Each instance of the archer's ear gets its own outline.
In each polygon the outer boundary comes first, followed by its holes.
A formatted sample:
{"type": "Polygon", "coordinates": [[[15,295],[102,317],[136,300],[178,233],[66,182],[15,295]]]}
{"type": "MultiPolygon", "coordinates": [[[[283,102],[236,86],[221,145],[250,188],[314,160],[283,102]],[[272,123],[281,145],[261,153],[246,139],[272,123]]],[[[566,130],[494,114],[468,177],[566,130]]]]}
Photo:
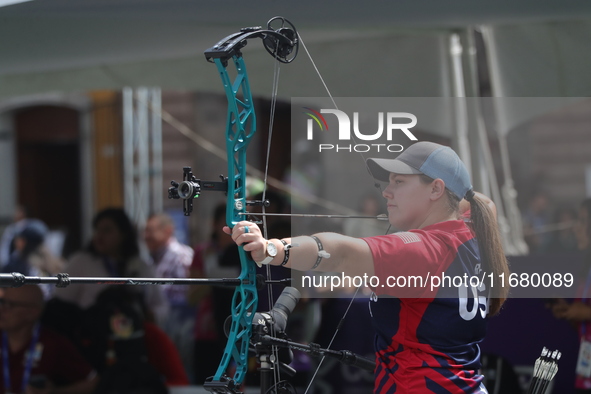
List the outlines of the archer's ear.
{"type": "Polygon", "coordinates": [[[444,181],[438,178],[434,180],[431,184],[431,199],[433,200],[437,200],[442,197],[445,193],[445,185],[444,181]]]}

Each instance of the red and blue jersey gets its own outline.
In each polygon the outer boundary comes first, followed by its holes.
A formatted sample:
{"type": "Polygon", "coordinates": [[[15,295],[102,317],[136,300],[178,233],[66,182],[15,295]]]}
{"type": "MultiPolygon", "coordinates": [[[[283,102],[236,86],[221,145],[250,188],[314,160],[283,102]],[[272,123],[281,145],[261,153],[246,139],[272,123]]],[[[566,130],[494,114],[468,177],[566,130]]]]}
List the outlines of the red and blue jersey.
{"type": "Polygon", "coordinates": [[[375,273],[380,279],[380,285],[376,287],[370,301],[370,309],[376,332],[375,342],[376,358],[375,383],[374,392],[379,394],[426,393],[448,394],[487,393],[478,370],[481,366],[479,344],[485,336],[486,328],[487,299],[485,285],[472,286],[465,280],[461,285],[458,278],[483,277],[488,273],[482,271],[477,242],[468,226],[461,219],[438,223],[418,230],[368,238],[364,238],[372,251],[375,273]],[[430,286],[443,277],[451,278],[444,286],[430,286]]]}

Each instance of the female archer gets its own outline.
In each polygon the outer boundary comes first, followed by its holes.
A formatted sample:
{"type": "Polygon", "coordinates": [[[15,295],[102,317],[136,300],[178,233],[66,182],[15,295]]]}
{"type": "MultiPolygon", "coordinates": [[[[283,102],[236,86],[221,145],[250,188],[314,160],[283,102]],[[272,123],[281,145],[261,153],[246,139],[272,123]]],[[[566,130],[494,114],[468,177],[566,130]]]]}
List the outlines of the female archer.
{"type": "Polygon", "coordinates": [[[502,287],[502,280],[509,272],[495,216],[494,204],[484,196],[473,191],[467,169],[454,151],[447,147],[429,142],[418,142],[408,148],[395,159],[367,159],[368,167],[374,179],[388,183],[382,194],[386,200],[389,222],[402,232],[365,238],[354,238],[334,233],[321,233],[309,236],[265,240],[257,226],[247,221],[238,222],[232,230],[225,226],[224,231],[232,236],[233,240],[251,254],[255,262],[282,266],[304,271],[343,272],[348,275],[373,277],[370,310],[376,333],[375,343],[376,361],[374,393],[487,393],[478,370],[481,366],[479,345],[486,332],[486,317],[498,313],[509,291],[502,287]],[[402,286],[400,278],[431,278],[427,286],[402,286]],[[465,278],[490,278],[486,284],[475,285],[465,278]],[[451,279],[464,278],[461,282],[451,279]],[[396,278],[401,286],[396,287],[396,278]]]}

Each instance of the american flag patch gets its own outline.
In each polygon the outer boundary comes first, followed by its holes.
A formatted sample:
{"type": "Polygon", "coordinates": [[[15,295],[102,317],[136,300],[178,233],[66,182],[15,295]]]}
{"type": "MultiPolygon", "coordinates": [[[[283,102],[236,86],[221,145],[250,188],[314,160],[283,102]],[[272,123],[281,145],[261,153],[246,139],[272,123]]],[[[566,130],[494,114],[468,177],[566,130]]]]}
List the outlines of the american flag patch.
{"type": "Polygon", "coordinates": [[[416,234],[411,232],[399,232],[394,234],[395,235],[399,237],[403,242],[405,244],[407,244],[417,242],[421,242],[421,238],[416,234]]]}

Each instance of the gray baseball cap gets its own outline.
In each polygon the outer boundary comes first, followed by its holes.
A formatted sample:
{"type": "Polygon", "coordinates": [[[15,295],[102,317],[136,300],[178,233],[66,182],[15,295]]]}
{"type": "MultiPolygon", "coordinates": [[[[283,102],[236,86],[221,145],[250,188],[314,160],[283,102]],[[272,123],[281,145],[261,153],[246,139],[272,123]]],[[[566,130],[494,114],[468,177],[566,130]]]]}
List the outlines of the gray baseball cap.
{"type": "Polygon", "coordinates": [[[423,174],[434,179],[440,179],[444,181],[446,188],[452,192],[461,200],[465,197],[467,192],[473,189],[472,187],[469,174],[466,167],[457,154],[449,147],[431,142],[423,141],[414,144],[407,148],[395,159],[389,159],[371,158],[366,161],[369,171],[375,179],[384,182],[389,182],[389,177],[390,173],[407,175],[416,174],[423,174]]]}

